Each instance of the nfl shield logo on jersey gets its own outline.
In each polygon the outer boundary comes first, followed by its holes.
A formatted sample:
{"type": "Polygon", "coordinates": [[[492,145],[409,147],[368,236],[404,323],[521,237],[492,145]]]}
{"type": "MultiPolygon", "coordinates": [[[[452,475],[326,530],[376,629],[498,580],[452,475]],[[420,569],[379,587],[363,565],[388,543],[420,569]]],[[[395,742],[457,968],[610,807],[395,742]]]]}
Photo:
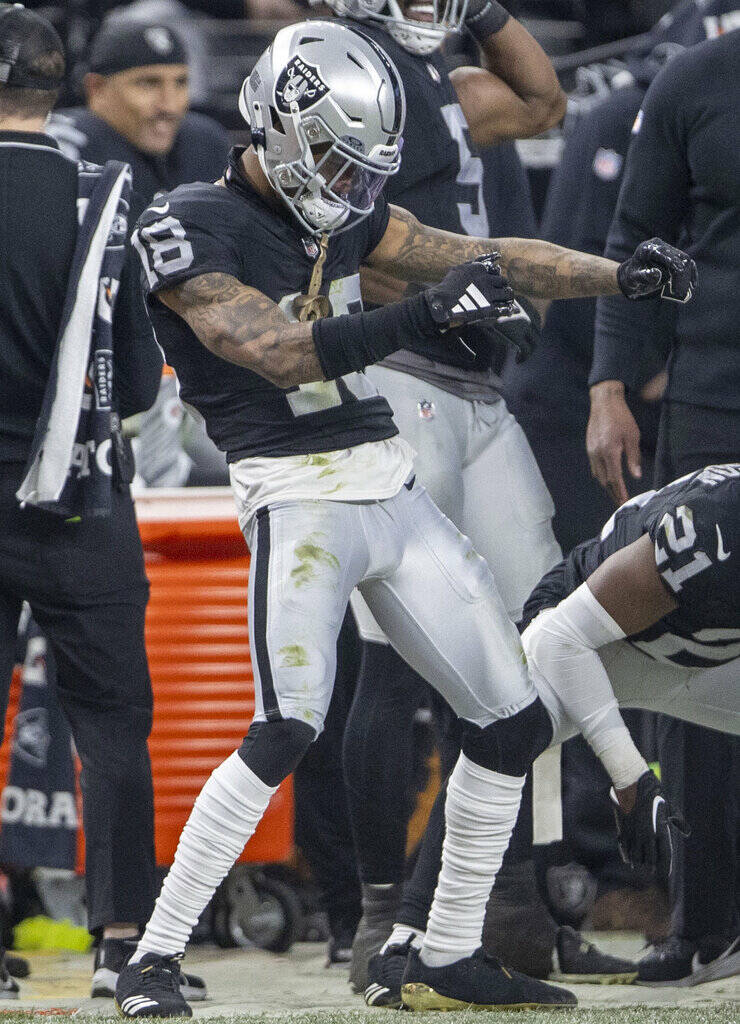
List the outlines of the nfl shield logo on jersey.
{"type": "Polygon", "coordinates": [[[319,246],[315,240],[310,238],[303,238],[302,241],[304,249],[308,257],[315,260],[318,256],[320,251],[319,246]]]}
{"type": "Polygon", "coordinates": [[[597,177],[605,181],[615,180],[618,176],[621,170],[623,162],[623,157],[619,153],[612,149],[600,148],[595,153],[593,164],[593,170],[597,177]]]}
{"type": "Polygon", "coordinates": [[[421,419],[430,420],[435,417],[435,403],[428,400],[420,400],[417,405],[418,414],[421,419]]]}

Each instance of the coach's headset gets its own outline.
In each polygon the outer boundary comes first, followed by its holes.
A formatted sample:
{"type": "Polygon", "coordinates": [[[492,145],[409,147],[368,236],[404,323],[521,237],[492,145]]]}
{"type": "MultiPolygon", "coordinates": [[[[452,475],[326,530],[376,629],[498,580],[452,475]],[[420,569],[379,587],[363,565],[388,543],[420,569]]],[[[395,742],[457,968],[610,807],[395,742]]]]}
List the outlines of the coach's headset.
{"type": "Polygon", "coordinates": [[[22,53],[25,44],[30,43],[32,30],[39,22],[44,23],[40,16],[28,11],[22,4],[0,3],[0,87],[4,86],[52,91],[58,89],[62,83],[61,77],[44,75],[28,68],[28,62],[34,59],[47,49],[46,45],[36,53],[22,53]]]}

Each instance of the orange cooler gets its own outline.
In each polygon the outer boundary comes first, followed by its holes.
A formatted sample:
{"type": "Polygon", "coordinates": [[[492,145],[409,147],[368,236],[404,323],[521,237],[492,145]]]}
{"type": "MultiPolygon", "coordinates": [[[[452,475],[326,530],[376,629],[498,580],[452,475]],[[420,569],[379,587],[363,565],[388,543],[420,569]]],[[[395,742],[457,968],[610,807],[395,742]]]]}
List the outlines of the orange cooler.
{"type": "MultiPolygon", "coordinates": [[[[239,746],[254,714],[254,687],[247,622],[247,592],[249,557],[237,520],[230,488],[189,488],[145,490],[136,496],[136,508],[151,589],[146,621],[146,644],[154,694],[154,720],[150,743],[154,787],[156,852],[158,864],[171,864],[179,836],[197,795],[213,769],[239,746]]],[[[264,863],[283,860],[290,854],[293,842],[293,803],[291,778],[278,789],[241,860],[264,863]]]]}

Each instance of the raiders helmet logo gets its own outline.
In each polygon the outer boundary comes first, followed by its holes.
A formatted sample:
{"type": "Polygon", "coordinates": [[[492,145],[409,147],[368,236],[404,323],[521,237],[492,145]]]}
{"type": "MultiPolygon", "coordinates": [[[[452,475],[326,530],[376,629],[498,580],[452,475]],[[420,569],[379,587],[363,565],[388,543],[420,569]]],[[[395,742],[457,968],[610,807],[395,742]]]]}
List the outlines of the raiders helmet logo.
{"type": "Polygon", "coordinates": [[[299,111],[304,111],[317,103],[328,93],[329,89],[320,76],[318,67],[310,64],[296,54],[288,63],[278,77],[275,88],[275,104],[278,110],[284,113],[290,113],[292,104],[297,103],[299,111]]]}

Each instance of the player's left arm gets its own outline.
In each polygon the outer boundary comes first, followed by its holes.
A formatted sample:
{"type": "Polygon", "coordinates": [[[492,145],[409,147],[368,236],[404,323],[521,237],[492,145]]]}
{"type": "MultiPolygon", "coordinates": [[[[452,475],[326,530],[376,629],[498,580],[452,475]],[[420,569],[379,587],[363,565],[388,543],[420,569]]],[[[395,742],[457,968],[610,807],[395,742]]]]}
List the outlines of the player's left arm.
{"type": "Polygon", "coordinates": [[[547,130],[559,122],[565,114],[567,101],[549,58],[527,30],[492,0],[471,0],[466,13],[466,24],[481,45],[486,66],[482,69],[468,66],[455,69],[450,76],[468,125],[473,142],[481,148],[504,140],[531,137],[547,130]]]}
{"type": "Polygon", "coordinates": [[[368,265],[406,281],[424,283],[438,281],[454,266],[467,262],[492,251],[500,253],[500,267],[514,291],[534,298],[555,299],[579,298],[622,293],[631,299],[659,293],[665,284],[693,280],[693,261],[679,250],[656,239],[640,245],[633,256],[621,264],[601,257],[568,249],[542,240],[513,238],[485,239],[459,235],[430,227],[419,222],[415,216],[400,207],[389,205],[391,213],[386,230],[380,242],[366,260],[368,265]]]}

